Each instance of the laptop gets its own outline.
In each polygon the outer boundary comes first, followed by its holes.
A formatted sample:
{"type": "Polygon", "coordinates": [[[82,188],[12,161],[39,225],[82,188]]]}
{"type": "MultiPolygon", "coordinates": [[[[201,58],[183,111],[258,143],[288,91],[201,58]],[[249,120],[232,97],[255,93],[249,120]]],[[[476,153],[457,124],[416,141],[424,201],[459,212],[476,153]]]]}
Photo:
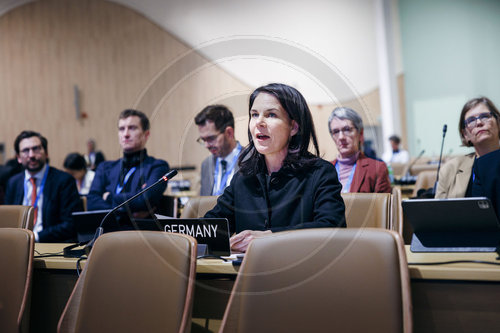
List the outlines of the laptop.
{"type": "MultiPolygon", "coordinates": [[[[93,238],[97,228],[99,227],[101,222],[106,215],[110,210],[94,210],[96,211],[91,211],[73,212],[72,215],[77,234],[77,238],[78,242],[88,242],[93,238]]],[[[116,231],[117,227],[116,217],[110,216],[104,226],[105,232],[116,231]]]]}
{"type": "Polygon", "coordinates": [[[410,249],[414,252],[494,252],[500,244],[500,225],[490,200],[485,197],[474,197],[470,198],[426,199],[403,200],[402,204],[404,220],[411,225],[414,231],[410,249]]]}

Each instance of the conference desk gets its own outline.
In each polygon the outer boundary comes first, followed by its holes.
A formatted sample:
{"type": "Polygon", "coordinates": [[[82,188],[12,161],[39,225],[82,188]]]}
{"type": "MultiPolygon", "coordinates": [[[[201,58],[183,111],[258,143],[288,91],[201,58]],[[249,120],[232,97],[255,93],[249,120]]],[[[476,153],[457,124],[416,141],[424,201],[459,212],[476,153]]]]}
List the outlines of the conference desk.
{"type": "MultiPolygon", "coordinates": [[[[500,263],[495,253],[412,253],[406,245],[411,283],[413,310],[414,332],[500,332],[500,266],[481,263],[461,263],[434,265],[422,265],[422,263],[443,262],[457,260],[477,260],[500,263]],[[416,266],[411,263],[421,263],[416,266]]],[[[31,332],[54,332],[59,317],[77,279],[76,268],[76,258],[46,257],[44,258],[35,258],[31,318],[31,332]]],[[[221,319],[238,269],[229,262],[211,259],[202,259],[197,261],[197,280],[193,313],[193,318],[208,318],[221,319]]],[[[59,252],[66,244],[36,244],[35,249],[39,254],[59,252]]]]}
{"type": "MultiPolygon", "coordinates": [[[[62,256],[62,249],[70,244],[35,243],[35,250],[33,284],[31,300],[30,327],[30,332],[56,332],[57,324],[60,316],[78,278],[77,271],[77,258],[66,258],[62,256]],[[58,254],[61,256],[43,256],[49,254],[58,254]]],[[[225,309],[237,272],[238,266],[233,266],[232,262],[213,259],[198,259],[196,271],[195,300],[193,306],[193,318],[202,318],[221,319],[225,309]]],[[[80,264],[80,269],[84,267],[86,261],[82,260],[80,264]]]]}
{"type": "Polygon", "coordinates": [[[411,281],[413,312],[414,332],[500,332],[500,270],[498,254],[494,253],[412,253],[406,245],[406,251],[411,281]],[[417,263],[432,263],[458,261],[481,261],[497,263],[497,265],[467,262],[435,265],[413,265],[417,263]]]}

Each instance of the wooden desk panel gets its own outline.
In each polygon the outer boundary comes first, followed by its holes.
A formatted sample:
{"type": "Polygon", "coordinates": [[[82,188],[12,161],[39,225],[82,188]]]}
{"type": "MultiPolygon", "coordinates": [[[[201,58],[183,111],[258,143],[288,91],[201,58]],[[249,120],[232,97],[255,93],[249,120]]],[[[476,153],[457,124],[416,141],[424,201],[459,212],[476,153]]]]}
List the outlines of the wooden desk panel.
{"type": "MultiPolygon", "coordinates": [[[[500,332],[500,266],[470,263],[430,266],[410,264],[418,262],[433,262],[457,260],[481,260],[498,262],[496,253],[412,253],[406,245],[406,250],[411,280],[414,332],[500,332]]],[[[32,313],[31,314],[32,332],[55,332],[57,321],[76,281],[76,258],[51,257],[49,258],[36,258],[34,262],[35,272],[34,276],[32,313]]],[[[193,316],[221,319],[237,272],[232,264],[221,260],[204,259],[197,262],[197,278],[193,316]]],[[[41,253],[60,251],[66,244],[36,244],[35,249],[41,253]]]]}
{"type": "MultiPolygon", "coordinates": [[[[65,258],[57,255],[56,257],[34,258],[34,271],[31,312],[30,317],[30,332],[42,333],[47,332],[56,332],[57,324],[68,299],[78,278],[76,270],[77,258],[65,258]]],[[[209,259],[199,259],[197,263],[197,270],[195,290],[195,298],[193,306],[193,317],[203,318],[222,319],[223,314],[238,270],[228,261],[209,259]]],[[[59,244],[35,243],[35,256],[53,253],[62,253],[62,249],[70,244],[59,244]]],[[[84,259],[80,265],[82,269],[86,263],[84,259]]]]}

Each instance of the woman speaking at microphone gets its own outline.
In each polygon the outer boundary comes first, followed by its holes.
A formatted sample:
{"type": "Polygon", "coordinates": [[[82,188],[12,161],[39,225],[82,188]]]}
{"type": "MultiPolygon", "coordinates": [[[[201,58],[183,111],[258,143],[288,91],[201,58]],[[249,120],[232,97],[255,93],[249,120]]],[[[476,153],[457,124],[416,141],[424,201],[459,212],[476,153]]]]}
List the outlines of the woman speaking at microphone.
{"type": "Polygon", "coordinates": [[[249,105],[248,145],[241,154],[239,160],[239,171],[233,178],[230,185],[218,199],[216,206],[204,216],[208,218],[228,218],[231,231],[236,233],[230,240],[232,251],[245,252],[251,240],[275,232],[294,229],[329,227],[345,227],[344,203],[340,194],[341,188],[336,171],[332,164],[319,157],[319,150],[311,114],[304,97],[296,89],[283,84],[273,83],[256,89],[250,96],[249,105]],[[311,139],[315,151],[314,155],[308,150],[311,139]]]}

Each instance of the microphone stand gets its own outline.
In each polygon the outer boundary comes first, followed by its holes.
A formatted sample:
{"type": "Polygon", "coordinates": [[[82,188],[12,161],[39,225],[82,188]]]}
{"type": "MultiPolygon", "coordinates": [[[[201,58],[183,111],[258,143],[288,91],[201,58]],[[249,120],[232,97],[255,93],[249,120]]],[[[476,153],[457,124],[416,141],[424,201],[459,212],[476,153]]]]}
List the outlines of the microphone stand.
{"type": "Polygon", "coordinates": [[[422,156],[425,152],[425,149],[423,149],[415,159],[410,163],[404,176],[400,179],[400,183],[405,184],[410,184],[411,182],[410,177],[411,169],[422,156]]]}
{"type": "Polygon", "coordinates": [[[117,206],[105,215],[96,231],[96,232],[92,240],[87,243],[84,248],[87,255],[89,254],[94,244],[98,237],[102,235],[104,230],[103,227],[104,223],[108,217],[122,207],[136,198],[160,184],[167,181],[172,178],[177,174],[177,170],[173,169],[168,172],[158,180],[154,183],[148,187],[142,190],[133,196],[117,206]]]}
{"type": "Polygon", "coordinates": [[[434,185],[432,193],[432,197],[434,197],[436,193],[439,180],[439,176],[440,168],[442,161],[442,157],[444,142],[445,137],[447,129],[447,125],[445,124],[443,127],[443,132],[442,143],[441,148],[439,161],[438,165],[436,181],[434,185]]]}

